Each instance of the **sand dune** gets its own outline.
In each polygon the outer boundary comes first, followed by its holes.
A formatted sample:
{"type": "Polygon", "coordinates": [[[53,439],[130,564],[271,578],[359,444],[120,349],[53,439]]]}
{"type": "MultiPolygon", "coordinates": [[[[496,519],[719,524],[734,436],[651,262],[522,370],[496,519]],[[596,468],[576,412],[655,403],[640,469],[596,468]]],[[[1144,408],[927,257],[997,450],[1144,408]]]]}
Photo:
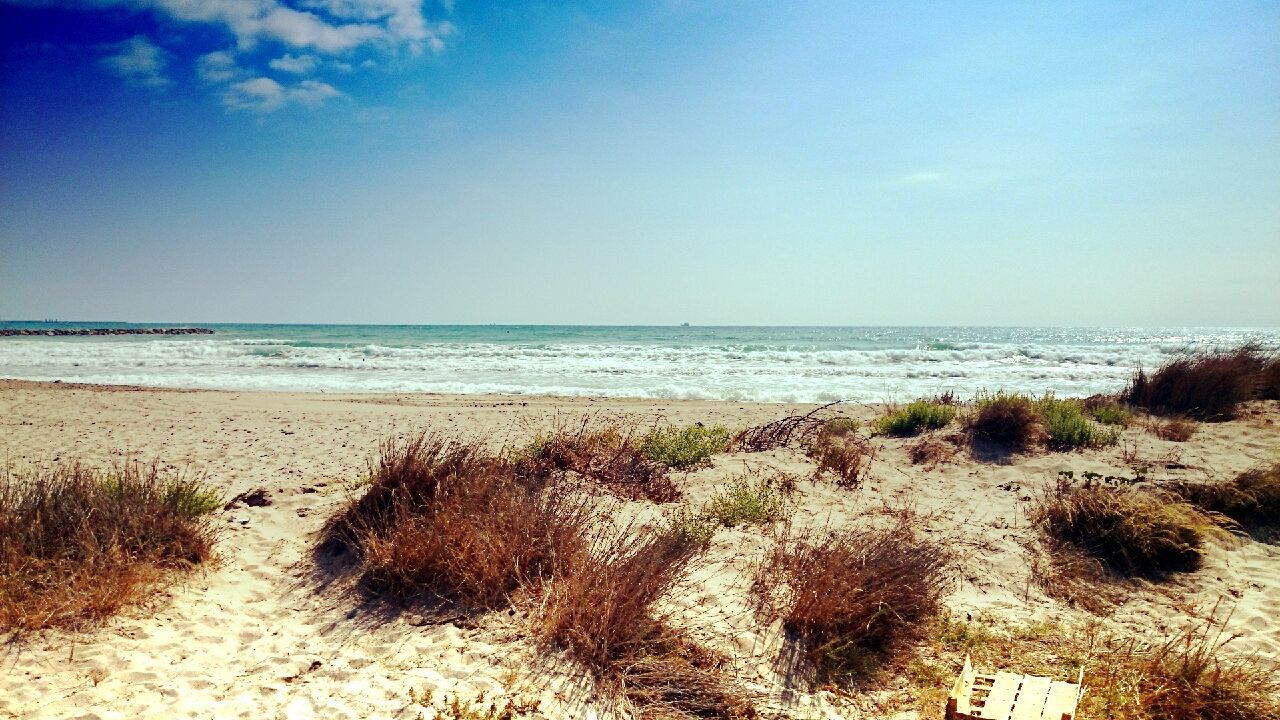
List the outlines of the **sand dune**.
{"type": "MultiPolygon", "coordinates": [[[[4,646],[0,661],[0,716],[30,718],[372,718],[430,718],[445,696],[525,696],[539,699],[546,717],[612,717],[615,710],[574,667],[536,652],[518,614],[494,613],[474,622],[435,622],[411,612],[389,613],[354,603],[337,588],[317,587],[310,552],[312,535],[348,495],[347,483],[363,475],[365,459],[386,434],[430,427],[501,441],[526,435],[558,416],[597,412],[743,425],[774,419],[799,407],[730,403],[461,396],[384,396],[170,391],[0,381],[0,451],[11,466],[76,459],[104,465],[128,455],[203,472],[228,495],[264,487],[272,503],[261,507],[236,506],[217,516],[223,528],[217,564],[184,577],[148,603],[88,632],[47,631],[4,646]]],[[[1190,443],[1167,443],[1135,426],[1125,432],[1121,447],[1077,453],[1038,453],[1001,463],[980,463],[965,455],[933,467],[911,465],[902,441],[885,439],[868,482],[856,492],[812,480],[813,465],[791,451],[720,457],[712,467],[678,479],[695,504],[745,470],[793,473],[799,478],[796,523],[850,523],[883,504],[914,504],[965,556],[964,573],[947,604],[957,613],[986,613],[1015,622],[1080,619],[1085,613],[1048,597],[1031,583],[1026,547],[1035,543],[1023,512],[1026,498],[1053,481],[1058,470],[1121,472],[1128,452],[1151,464],[1151,477],[1224,478],[1260,463],[1280,461],[1280,405],[1255,405],[1241,421],[1203,426],[1190,443]]],[[[768,547],[760,530],[725,530],[670,602],[693,637],[731,657],[733,670],[760,699],[766,714],[790,717],[915,717],[908,691],[893,686],[854,696],[784,690],[772,662],[781,643],[779,626],[761,625],[752,612],[744,569],[768,547]]],[[[1105,622],[1116,631],[1152,635],[1168,631],[1215,606],[1243,636],[1230,647],[1280,657],[1280,547],[1244,539],[1214,547],[1206,568],[1133,593],[1105,622]]],[[[855,405],[846,411],[870,419],[879,408],[855,405]]],[[[628,512],[655,514],[654,508],[636,504],[628,512]]]]}

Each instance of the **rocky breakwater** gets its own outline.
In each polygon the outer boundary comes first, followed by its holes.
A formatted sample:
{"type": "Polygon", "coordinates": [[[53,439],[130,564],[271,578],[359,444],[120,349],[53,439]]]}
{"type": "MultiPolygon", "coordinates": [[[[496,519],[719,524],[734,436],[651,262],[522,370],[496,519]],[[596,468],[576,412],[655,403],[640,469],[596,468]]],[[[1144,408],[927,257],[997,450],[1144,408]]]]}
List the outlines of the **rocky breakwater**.
{"type": "Polygon", "coordinates": [[[17,336],[95,336],[118,335],[178,335],[213,334],[213,330],[205,328],[77,328],[73,329],[61,328],[46,329],[32,328],[8,329],[0,328],[0,337],[17,336]]]}

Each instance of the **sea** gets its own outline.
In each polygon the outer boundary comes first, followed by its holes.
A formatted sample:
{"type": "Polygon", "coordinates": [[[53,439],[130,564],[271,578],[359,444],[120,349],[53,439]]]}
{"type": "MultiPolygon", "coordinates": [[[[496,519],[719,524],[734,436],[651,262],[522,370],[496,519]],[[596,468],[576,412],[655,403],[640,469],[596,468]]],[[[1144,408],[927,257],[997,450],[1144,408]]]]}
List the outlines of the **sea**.
{"type": "MultiPolygon", "coordinates": [[[[212,324],[212,335],[153,336],[0,337],[0,377],[34,380],[236,390],[592,396],[778,402],[901,402],[951,391],[964,399],[980,392],[1002,390],[1077,397],[1122,389],[1138,367],[1154,368],[1178,353],[1259,343],[1266,349],[1280,348],[1280,328],[853,327],[507,326],[212,324]]],[[[0,322],[0,328],[165,327],[156,324],[0,322]]]]}

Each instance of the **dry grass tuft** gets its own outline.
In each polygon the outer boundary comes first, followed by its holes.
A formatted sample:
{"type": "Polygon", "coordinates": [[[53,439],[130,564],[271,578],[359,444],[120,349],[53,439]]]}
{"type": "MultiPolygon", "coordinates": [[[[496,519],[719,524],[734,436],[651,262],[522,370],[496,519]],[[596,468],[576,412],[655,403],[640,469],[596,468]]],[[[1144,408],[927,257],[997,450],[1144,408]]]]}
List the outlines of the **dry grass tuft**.
{"type": "Polygon", "coordinates": [[[1140,367],[1121,397],[1129,404],[1162,415],[1182,415],[1204,421],[1220,421],[1235,418],[1240,404],[1254,397],[1265,397],[1271,394],[1274,368],[1280,359],[1265,353],[1256,345],[1246,345],[1234,350],[1187,354],[1171,359],[1150,375],[1140,367]]]}
{"type": "Polygon", "coordinates": [[[907,446],[908,454],[913,465],[925,465],[930,467],[951,461],[956,456],[956,448],[953,444],[932,436],[925,436],[913,442],[907,446]]]}
{"type": "Polygon", "coordinates": [[[424,595],[480,609],[505,606],[517,589],[539,586],[558,574],[571,558],[583,550],[592,517],[590,506],[558,485],[534,483],[518,475],[508,462],[485,455],[478,445],[422,434],[403,442],[385,440],[378,458],[370,467],[371,481],[364,493],[326,526],[321,543],[335,549],[354,549],[364,587],[377,594],[401,598],[424,595]]]}
{"type": "Polygon", "coordinates": [[[1280,714],[1280,668],[1275,661],[1255,655],[1233,653],[1226,647],[1239,636],[1224,633],[1224,624],[1209,620],[1190,625],[1164,642],[1150,643],[1133,640],[1103,639],[1087,650],[1090,661],[1086,666],[1086,692],[1081,707],[1081,716],[1110,718],[1114,720],[1259,720],[1274,718],[1280,714]]]}
{"type": "Polygon", "coordinates": [[[1170,489],[1188,502],[1205,510],[1228,517],[1252,533],[1266,537],[1274,536],[1280,529],[1280,463],[1266,468],[1259,468],[1245,472],[1226,482],[1212,483],[1199,483],[1183,482],[1170,485],[1170,489]]]}
{"type": "Polygon", "coordinates": [[[512,455],[517,474],[540,480],[570,471],[598,482],[611,492],[625,499],[647,499],[658,503],[673,502],[680,499],[682,493],[668,475],[668,467],[645,454],[635,439],[635,430],[612,422],[598,427],[587,417],[575,428],[559,426],[548,436],[538,438],[529,446],[512,455]]]}
{"type": "Polygon", "coordinates": [[[74,464],[39,469],[22,475],[6,469],[0,476],[0,628],[19,631],[55,626],[74,626],[105,617],[143,598],[167,569],[186,569],[210,559],[216,531],[202,516],[221,507],[221,498],[200,480],[161,477],[157,467],[128,463],[105,473],[74,464]]]}
{"type": "Polygon", "coordinates": [[[1164,422],[1154,420],[1148,425],[1148,429],[1158,437],[1164,440],[1175,442],[1186,442],[1194,435],[1197,429],[1196,423],[1185,418],[1174,418],[1164,422]]]}
{"type": "Polygon", "coordinates": [[[923,537],[914,514],[903,511],[893,527],[875,530],[817,531],[785,532],[756,571],[753,585],[763,608],[780,615],[787,631],[798,641],[798,648],[816,683],[845,682],[866,675],[879,661],[905,646],[905,641],[919,637],[925,623],[938,612],[950,578],[952,555],[946,544],[923,537]]]}
{"type": "Polygon", "coordinates": [[[856,425],[839,424],[829,422],[821,425],[807,449],[807,455],[817,463],[816,477],[828,472],[836,476],[838,485],[842,487],[857,487],[866,476],[877,454],[877,449],[870,440],[859,436],[856,425]]]}
{"type": "Polygon", "coordinates": [[[1080,486],[1061,478],[1054,488],[1043,494],[1030,512],[1031,520],[1053,544],[1065,542],[1097,559],[1111,571],[1125,577],[1139,576],[1158,579],[1171,572],[1195,570],[1202,563],[1206,539],[1223,534],[1218,525],[1191,505],[1171,495],[1129,487],[1110,487],[1089,483],[1080,486]]]}
{"type": "Polygon", "coordinates": [[[1023,395],[999,392],[993,395],[983,395],[976,398],[974,410],[965,418],[965,427],[973,440],[988,443],[1015,452],[1024,450],[1040,439],[1043,433],[1041,421],[1031,398],[1023,395]]]}
{"type": "Polygon", "coordinates": [[[673,630],[667,612],[660,608],[659,599],[670,592],[706,541],[669,525],[655,528],[628,528],[622,533],[597,535],[589,550],[575,554],[562,577],[550,586],[544,602],[539,631],[543,643],[564,651],[605,681],[618,684],[627,698],[640,706],[641,717],[693,717],[738,718],[755,717],[741,690],[703,661],[706,655],[673,630]]]}

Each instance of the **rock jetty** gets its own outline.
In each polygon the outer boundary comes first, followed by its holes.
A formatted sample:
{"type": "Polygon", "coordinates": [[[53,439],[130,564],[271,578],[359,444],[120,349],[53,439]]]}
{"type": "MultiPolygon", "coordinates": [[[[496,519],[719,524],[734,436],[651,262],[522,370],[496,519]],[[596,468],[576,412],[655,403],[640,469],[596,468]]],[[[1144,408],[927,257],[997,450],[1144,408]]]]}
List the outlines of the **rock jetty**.
{"type": "Polygon", "coordinates": [[[46,329],[31,328],[13,329],[0,328],[0,337],[13,336],[93,336],[116,335],[176,335],[213,334],[213,330],[205,328],[86,328],[68,329],[64,328],[46,329]]]}

